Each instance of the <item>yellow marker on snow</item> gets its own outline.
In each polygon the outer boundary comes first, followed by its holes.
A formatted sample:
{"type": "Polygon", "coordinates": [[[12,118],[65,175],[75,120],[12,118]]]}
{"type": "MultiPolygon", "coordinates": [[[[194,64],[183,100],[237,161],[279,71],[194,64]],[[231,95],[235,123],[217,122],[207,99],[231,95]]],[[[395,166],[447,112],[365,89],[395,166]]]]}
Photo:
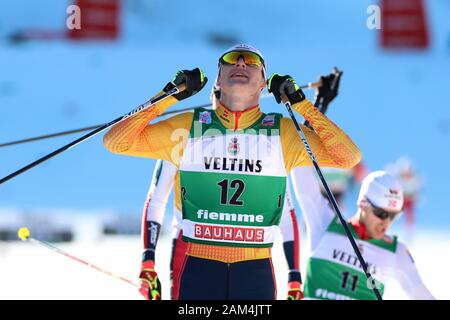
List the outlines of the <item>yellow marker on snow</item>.
{"type": "Polygon", "coordinates": [[[18,230],[18,236],[21,240],[25,241],[30,235],[29,229],[25,227],[23,227],[18,230]]]}

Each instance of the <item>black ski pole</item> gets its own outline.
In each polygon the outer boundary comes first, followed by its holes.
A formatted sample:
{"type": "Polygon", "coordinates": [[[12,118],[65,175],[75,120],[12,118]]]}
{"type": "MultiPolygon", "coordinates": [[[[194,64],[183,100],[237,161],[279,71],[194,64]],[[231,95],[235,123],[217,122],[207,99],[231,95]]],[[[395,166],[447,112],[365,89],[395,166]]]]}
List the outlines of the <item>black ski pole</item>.
{"type": "Polygon", "coordinates": [[[118,123],[135,114],[140,112],[165,99],[170,96],[182,91],[185,89],[185,85],[181,84],[179,87],[175,87],[161,95],[152,100],[149,100],[128,113],[115,119],[108,123],[107,123],[83,136],[50,153],[27,165],[16,171],[6,176],[0,180],[0,185],[15,177],[61,153],[92,137],[104,130],[118,123]]]}
{"type": "Polygon", "coordinates": [[[333,194],[329,188],[327,183],[323,175],[316,159],[310,147],[302,128],[298,123],[294,114],[292,110],[290,102],[286,101],[284,103],[294,124],[305,147],[305,148],[309,155],[315,168],[322,183],[326,191],[328,197],[332,206],[342,225],[348,238],[367,277],[378,300],[383,300],[379,291],[376,287],[376,283],[372,276],[368,270],[367,265],[359,250],[355,241],[345,220],[340,212],[333,194]]]}
{"type": "Polygon", "coordinates": [[[0,147],[5,147],[30,142],[47,139],[76,133],[95,129],[100,127],[102,125],[93,125],[95,126],[91,126],[77,129],[60,132],[51,134],[47,134],[34,137],[28,138],[25,139],[12,141],[0,144],[0,147]]]}
{"type": "MultiPolygon", "coordinates": [[[[106,124],[99,124],[101,125],[96,125],[77,129],[69,130],[56,133],[43,135],[9,142],[0,144],[0,147],[5,147],[30,142],[47,139],[62,136],[95,129],[100,128],[106,124]]],[[[168,111],[156,117],[160,117],[169,115],[177,113],[191,110],[194,108],[205,108],[211,106],[211,104],[205,104],[194,107],[190,107],[176,110],[168,111]]]]}
{"type": "MultiPolygon", "coordinates": [[[[70,130],[55,133],[42,135],[34,137],[2,143],[0,144],[0,148],[3,147],[11,146],[30,142],[42,140],[62,136],[82,132],[99,128],[106,124],[97,125],[70,130]]],[[[186,111],[189,111],[198,108],[207,108],[213,105],[210,103],[194,106],[181,109],[168,111],[158,116],[159,117],[170,115],[186,111]]],[[[314,88],[318,86],[321,82],[316,82],[314,83],[310,83],[300,87],[303,89],[314,88]]],[[[272,95],[270,94],[263,94],[261,98],[266,98],[272,95]]]]}

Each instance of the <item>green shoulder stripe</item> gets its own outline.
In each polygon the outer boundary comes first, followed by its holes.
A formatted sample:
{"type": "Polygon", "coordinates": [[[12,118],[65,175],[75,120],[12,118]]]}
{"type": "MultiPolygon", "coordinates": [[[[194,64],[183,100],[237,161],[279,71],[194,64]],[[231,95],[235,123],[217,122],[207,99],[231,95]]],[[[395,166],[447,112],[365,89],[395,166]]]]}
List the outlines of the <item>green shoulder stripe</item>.
{"type": "Polygon", "coordinates": [[[206,136],[223,135],[232,131],[237,134],[254,134],[256,135],[261,134],[271,136],[276,136],[280,135],[280,120],[283,116],[278,113],[274,113],[264,114],[252,125],[250,127],[243,130],[235,130],[227,129],[222,123],[213,110],[201,108],[196,108],[194,111],[193,121],[190,132],[190,138],[194,138],[202,136],[206,136]]]}

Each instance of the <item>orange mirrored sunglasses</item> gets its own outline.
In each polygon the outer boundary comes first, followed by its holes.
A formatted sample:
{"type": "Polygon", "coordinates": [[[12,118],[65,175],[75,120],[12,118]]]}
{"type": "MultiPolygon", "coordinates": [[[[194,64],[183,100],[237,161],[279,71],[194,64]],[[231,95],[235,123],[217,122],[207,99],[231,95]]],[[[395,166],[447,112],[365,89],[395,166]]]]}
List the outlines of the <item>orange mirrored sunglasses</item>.
{"type": "Polygon", "coordinates": [[[221,57],[219,61],[222,63],[227,64],[236,64],[241,56],[244,60],[245,65],[254,65],[259,67],[260,66],[264,65],[264,61],[263,60],[260,56],[255,53],[247,51],[233,51],[225,54],[221,57]]]}

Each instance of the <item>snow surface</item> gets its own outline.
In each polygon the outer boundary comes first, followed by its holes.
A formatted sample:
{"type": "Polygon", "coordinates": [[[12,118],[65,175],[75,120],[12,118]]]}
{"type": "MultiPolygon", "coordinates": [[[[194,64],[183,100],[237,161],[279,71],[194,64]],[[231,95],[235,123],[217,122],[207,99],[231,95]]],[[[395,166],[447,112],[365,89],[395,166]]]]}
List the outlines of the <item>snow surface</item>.
{"type": "MultiPolygon", "coordinates": [[[[43,247],[28,243],[0,243],[0,299],[54,299],[58,300],[73,299],[142,299],[135,288],[127,283],[104,274],[43,247]]],[[[140,271],[141,242],[138,236],[109,236],[95,240],[79,241],[68,244],[54,244],[59,248],[108,271],[136,282],[140,271]]],[[[425,284],[437,299],[450,299],[450,280],[445,276],[450,266],[450,240],[447,234],[439,234],[435,232],[422,232],[409,247],[425,284]]],[[[170,284],[169,279],[169,267],[171,239],[167,235],[160,238],[156,255],[156,269],[161,279],[163,299],[169,299],[170,284]]],[[[278,299],[285,299],[287,291],[287,268],[279,236],[274,246],[273,259],[278,290],[278,299]]],[[[388,283],[385,290],[385,299],[408,299],[406,294],[394,280],[388,283]]],[[[306,260],[303,240],[301,249],[302,265],[306,260]]]]}

